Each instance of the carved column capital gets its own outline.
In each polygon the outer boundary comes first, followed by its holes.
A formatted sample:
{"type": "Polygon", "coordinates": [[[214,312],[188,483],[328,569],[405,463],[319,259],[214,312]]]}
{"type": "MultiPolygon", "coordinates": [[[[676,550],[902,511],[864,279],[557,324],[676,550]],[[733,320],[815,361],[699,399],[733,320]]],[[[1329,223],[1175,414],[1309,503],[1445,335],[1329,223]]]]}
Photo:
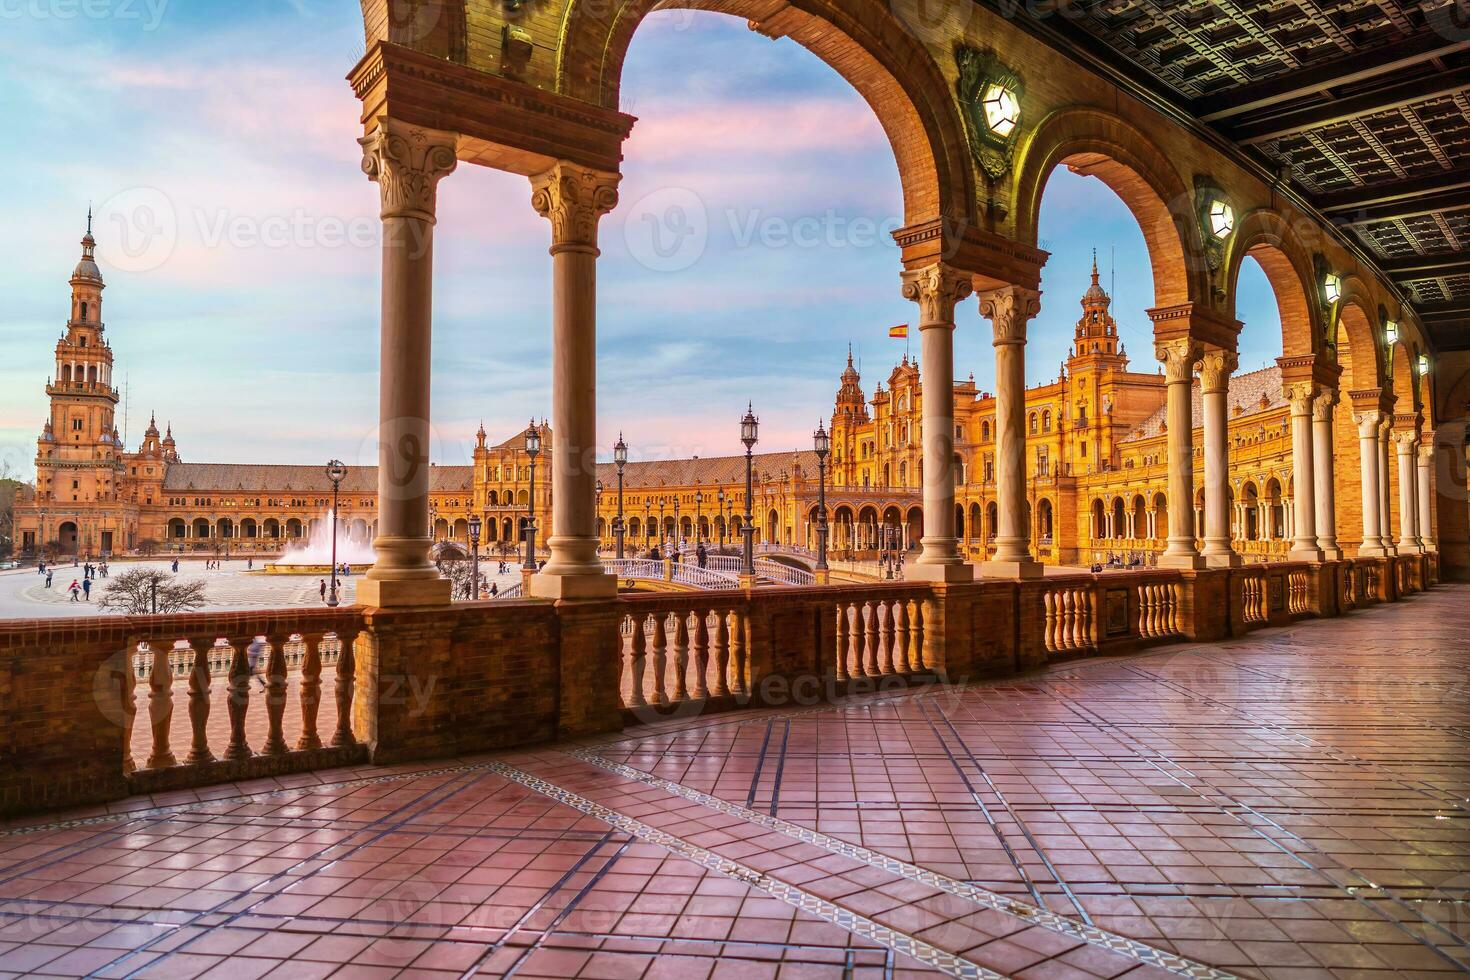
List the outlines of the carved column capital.
{"type": "Polygon", "coordinates": [[[552,222],[552,253],[567,248],[596,251],[599,219],[618,204],[618,185],[622,175],[594,170],[561,160],[548,171],[532,177],[532,205],[539,214],[552,222]]]}
{"type": "Polygon", "coordinates": [[[1325,388],[1320,390],[1313,402],[1312,412],[1315,421],[1331,421],[1334,408],[1339,401],[1339,392],[1335,389],[1325,388]]]}
{"type": "Polygon", "coordinates": [[[1418,431],[1412,428],[1398,428],[1390,430],[1391,439],[1398,445],[1400,453],[1411,454],[1415,451],[1414,447],[1418,440],[1418,431]]]}
{"type": "Polygon", "coordinates": [[[970,276],[941,263],[902,272],[902,293],[905,298],[918,303],[920,308],[920,329],[931,326],[954,326],[954,306],[971,294],[973,287],[970,276]]]}
{"type": "Polygon", "coordinates": [[[1166,380],[1170,383],[1191,383],[1195,366],[1203,354],[1201,346],[1195,341],[1189,338],[1180,338],[1172,340],[1156,342],[1155,347],[1156,358],[1163,363],[1166,380]]]}
{"type": "Polygon", "coordinates": [[[434,223],[437,187],[440,180],[456,169],[456,137],[452,134],[410,125],[384,117],[371,134],[359,140],[363,150],[362,169],[369,179],[381,185],[381,218],[410,217],[434,223]]]}
{"type": "Polygon", "coordinates": [[[1430,437],[1426,434],[1419,448],[1418,452],[1421,465],[1426,465],[1432,463],[1435,453],[1435,447],[1430,437]]]}
{"type": "Polygon", "coordinates": [[[993,331],[993,345],[997,347],[1012,344],[1025,344],[1027,323],[1040,311],[1040,292],[1019,286],[1008,286],[981,293],[979,297],[980,312],[983,317],[992,321],[993,331]]]}
{"type": "Polygon", "coordinates": [[[1234,352],[1216,348],[1206,350],[1200,360],[1200,369],[1202,393],[1206,394],[1227,392],[1230,375],[1238,368],[1238,355],[1234,352]]]}
{"type": "Polygon", "coordinates": [[[1283,388],[1283,392],[1291,407],[1291,415],[1310,415],[1313,410],[1313,403],[1319,393],[1319,389],[1313,381],[1287,383],[1283,388]]]}
{"type": "Polygon", "coordinates": [[[1361,438],[1376,438],[1377,434],[1381,427],[1382,421],[1382,413],[1374,410],[1355,411],[1352,416],[1361,438]]]}

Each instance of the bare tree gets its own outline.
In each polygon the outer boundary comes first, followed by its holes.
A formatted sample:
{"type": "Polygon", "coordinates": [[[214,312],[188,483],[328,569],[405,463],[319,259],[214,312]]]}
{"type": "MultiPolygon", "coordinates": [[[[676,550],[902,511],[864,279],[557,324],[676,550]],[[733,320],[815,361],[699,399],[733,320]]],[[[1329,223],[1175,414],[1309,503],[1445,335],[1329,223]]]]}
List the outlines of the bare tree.
{"type": "Polygon", "coordinates": [[[201,608],[207,600],[205,582],[197,580],[187,581],[181,580],[165,570],[133,568],[108,578],[99,599],[99,606],[109,611],[134,615],[188,612],[201,608]]]}
{"type": "Polygon", "coordinates": [[[160,542],[154,539],[148,538],[139,541],[137,545],[137,551],[140,556],[147,557],[151,557],[155,555],[160,547],[160,542]]]}

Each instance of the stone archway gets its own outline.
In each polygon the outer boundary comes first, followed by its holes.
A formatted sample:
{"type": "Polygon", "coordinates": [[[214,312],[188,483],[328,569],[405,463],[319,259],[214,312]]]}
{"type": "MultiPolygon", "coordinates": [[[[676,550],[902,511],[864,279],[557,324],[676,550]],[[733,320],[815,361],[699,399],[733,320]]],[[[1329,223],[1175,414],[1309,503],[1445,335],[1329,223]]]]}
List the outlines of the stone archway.
{"type": "Polygon", "coordinates": [[[1040,210],[1048,178],[1056,166],[1065,165],[1077,173],[1098,178],[1122,200],[1137,221],[1145,238],[1153,277],[1156,307],[1167,307],[1205,300],[1210,294],[1205,264],[1196,257],[1202,255],[1201,239],[1194,213],[1194,195],[1165,152],[1144,133],[1115,114],[1093,107],[1073,107],[1052,113],[1040,122],[1029,139],[1017,170],[1015,232],[1018,242],[1037,245],[1040,210]]]}
{"type": "Polygon", "coordinates": [[[1260,209],[1243,216],[1231,237],[1225,279],[1228,284],[1226,314],[1235,319],[1241,270],[1247,257],[1255,260],[1266,276],[1279,311],[1282,331],[1281,348],[1283,356],[1290,357],[1317,353],[1322,349],[1325,332],[1319,317],[1319,305],[1314,298],[1317,285],[1310,256],[1286,220],[1275,210],[1260,209]]]}

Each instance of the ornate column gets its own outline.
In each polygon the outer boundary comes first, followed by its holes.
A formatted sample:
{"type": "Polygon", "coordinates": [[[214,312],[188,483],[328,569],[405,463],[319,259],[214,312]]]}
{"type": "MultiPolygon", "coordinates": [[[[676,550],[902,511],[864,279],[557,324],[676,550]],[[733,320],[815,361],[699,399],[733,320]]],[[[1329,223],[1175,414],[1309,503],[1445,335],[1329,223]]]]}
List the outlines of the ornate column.
{"type": "Polygon", "coordinates": [[[1316,514],[1317,543],[1326,560],[1337,560],[1343,556],[1336,539],[1335,517],[1334,456],[1333,438],[1334,408],[1339,397],[1337,390],[1327,389],[1319,394],[1312,404],[1312,431],[1314,487],[1316,514]]]}
{"type": "Polygon", "coordinates": [[[1382,414],[1376,411],[1354,413],[1354,420],[1358,426],[1359,443],[1363,539],[1357,553],[1358,557],[1381,557],[1385,555],[1379,481],[1379,457],[1378,438],[1382,423],[1382,414]]]}
{"type": "Polygon", "coordinates": [[[1014,285],[983,293],[980,297],[981,315],[992,321],[996,364],[996,463],[998,530],[994,558],[982,567],[985,575],[1012,578],[1039,578],[1043,573],[1043,566],[1033,558],[1029,550],[1025,492],[1025,347],[1027,322],[1040,311],[1040,293],[1014,285]]]}
{"type": "Polygon", "coordinates": [[[1391,414],[1385,413],[1381,421],[1378,436],[1378,480],[1381,536],[1385,554],[1395,557],[1399,552],[1395,544],[1391,525],[1392,511],[1390,499],[1391,495],[1391,466],[1393,465],[1390,447],[1393,418],[1391,414]]]}
{"type": "Polygon", "coordinates": [[[1163,363],[1167,386],[1166,416],[1169,487],[1168,498],[1169,535],[1166,548],[1159,560],[1159,567],[1190,568],[1205,568],[1205,560],[1197,551],[1194,522],[1192,387],[1194,367],[1202,352],[1197,342],[1188,337],[1155,343],[1156,356],[1163,363]]]}
{"type": "Polygon", "coordinates": [[[1293,561],[1323,561],[1323,554],[1317,543],[1312,410],[1318,391],[1316,385],[1309,381],[1287,384],[1285,393],[1290,405],[1293,454],[1293,478],[1295,505],[1295,536],[1288,556],[1293,561]]]}
{"type": "Polygon", "coordinates": [[[1203,555],[1209,567],[1232,567],[1241,565],[1241,558],[1233,549],[1231,544],[1229,500],[1228,419],[1228,385],[1230,376],[1237,367],[1237,354],[1221,349],[1210,349],[1201,358],[1201,378],[1203,421],[1205,514],[1203,555]]]}
{"type": "Polygon", "coordinates": [[[1431,471],[1434,452],[1433,437],[1427,434],[1422,438],[1418,451],[1417,465],[1418,515],[1418,536],[1423,552],[1437,551],[1433,537],[1431,471]]]}
{"type": "Polygon", "coordinates": [[[364,606],[387,607],[444,604],[450,602],[450,585],[428,559],[432,539],[428,521],[431,430],[430,419],[433,236],[438,182],[457,167],[456,136],[382,118],[373,133],[361,140],[364,173],[381,187],[382,246],[380,400],[378,487],[378,534],[374,542],[376,561],[358,587],[358,602],[364,606]]]}
{"type": "Polygon", "coordinates": [[[1397,450],[1399,489],[1399,532],[1398,547],[1401,554],[1407,555],[1420,553],[1422,549],[1417,538],[1418,529],[1417,508],[1418,504],[1417,467],[1418,431],[1414,428],[1401,428],[1391,431],[1397,450]]]}
{"type": "Polygon", "coordinates": [[[602,597],[616,595],[616,578],[605,574],[597,551],[596,516],[596,288],[597,235],[600,218],[617,204],[618,174],[597,171],[564,161],[532,179],[532,206],[551,222],[553,274],[553,342],[551,487],[552,533],[547,540],[550,556],[530,585],[534,595],[552,598],[602,597]]]}
{"type": "Polygon", "coordinates": [[[941,263],[902,273],[903,297],[918,303],[920,312],[922,408],[922,484],[924,532],[920,542],[922,551],[906,574],[909,578],[927,581],[959,581],[973,578],[973,570],[959,553],[954,511],[956,477],[953,460],[954,393],[953,388],[953,342],[955,305],[972,293],[971,277],[941,263]]]}

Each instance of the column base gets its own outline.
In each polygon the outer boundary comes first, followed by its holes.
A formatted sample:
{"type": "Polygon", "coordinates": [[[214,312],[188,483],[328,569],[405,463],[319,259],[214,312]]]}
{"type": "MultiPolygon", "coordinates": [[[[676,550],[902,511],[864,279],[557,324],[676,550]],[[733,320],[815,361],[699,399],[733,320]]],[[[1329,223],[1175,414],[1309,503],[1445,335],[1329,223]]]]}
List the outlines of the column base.
{"type": "Polygon", "coordinates": [[[616,597],[618,580],[616,576],[602,573],[592,574],[559,574],[543,570],[529,577],[529,589],[526,594],[541,598],[558,599],[590,599],[616,597]]]}
{"type": "Polygon", "coordinates": [[[1364,545],[1357,549],[1355,557],[1362,558],[1380,558],[1387,557],[1387,552],[1382,546],[1374,545],[1364,545]]]}
{"type": "Polygon", "coordinates": [[[367,576],[359,580],[357,588],[357,605],[373,608],[393,608],[450,605],[452,585],[448,579],[433,577],[406,579],[377,579],[367,576]]]}
{"type": "Polygon", "coordinates": [[[940,583],[970,582],[974,580],[974,567],[966,563],[926,564],[916,561],[904,569],[906,581],[940,583]]]}
{"type": "Polygon", "coordinates": [[[1179,553],[1171,554],[1167,552],[1159,556],[1157,567],[1162,568],[1189,569],[1203,569],[1208,567],[1205,556],[1197,553],[1179,553]]]}
{"type": "Polygon", "coordinates": [[[1293,561],[1302,561],[1320,563],[1326,559],[1321,549],[1313,547],[1314,548],[1293,548],[1288,554],[1288,560],[1293,561]]]}
{"type": "Polygon", "coordinates": [[[1033,559],[1017,560],[997,559],[983,562],[980,567],[981,576],[987,578],[1017,580],[1029,580],[1043,578],[1045,565],[1033,559]]]}
{"type": "Polygon", "coordinates": [[[1330,547],[1322,547],[1322,551],[1324,555],[1325,560],[1332,561],[1340,560],[1344,557],[1341,549],[1335,546],[1330,547]]]}
{"type": "Polygon", "coordinates": [[[1217,552],[1205,551],[1201,555],[1205,560],[1205,567],[1212,568],[1229,568],[1242,567],[1244,563],[1243,556],[1231,550],[1217,552]]]}
{"type": "Polygon", "coordinates": [[[830,569],[818,569],[814,571],[814,583],[817,585],[830,585],[830,569]]]}
{"type": "Polygon", "coordinates": [[[1401,555],[1418,555],[1422,553],[1421,547],[1415,544],[1405,544],[1401,542],[1397,548],[1397,553],[1401,555]]]}

